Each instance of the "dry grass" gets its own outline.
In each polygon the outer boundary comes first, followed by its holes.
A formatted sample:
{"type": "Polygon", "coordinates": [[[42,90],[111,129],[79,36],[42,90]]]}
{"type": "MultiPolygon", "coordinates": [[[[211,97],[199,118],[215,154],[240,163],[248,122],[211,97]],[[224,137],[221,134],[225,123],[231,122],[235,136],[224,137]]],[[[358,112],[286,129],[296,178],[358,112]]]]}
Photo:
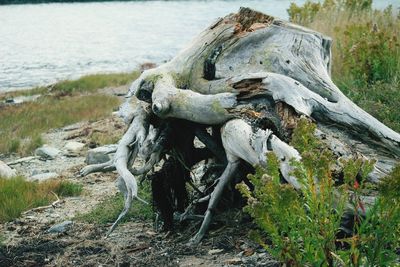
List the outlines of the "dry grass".
{"type": "Polygon", "coordinates": [[[319,2],[312,2],[308,1],[302,6],[292,5],[288,11],[292,21],[313,29],[333,38],[332,55],[333,59],[332,68],[332,79],[346,95],[362,108],[395,130],[400,132],[400,110],[398,106],[400,99],[400,12],[389,7],[384,10],[373,10],[371,6],[373,0],[326,0],[319,2]]]}
{"type": "Polygon", "coordinates": [[[0,110],[0,153],[6,153],[15,152],[24,155],[31,153],[34,149],[42,144],[41,135],[51,129],[60,127],[81,121],[88,120],[98,120],[110,114],[119,104],[119,98],[97,94],[91,94],[93,95],[64,97],[63,98],[47,97],[40,98],[37,102],[33,102],[15,106],[9,106],[5,107],[0,110]]]}
{"type": "Polygon", "coordinates": [[[26,181],[23,177],[15,177],[17,178],[7,179],[0,178],[0,223],[12,220],[20,216],[22,212],[39,206],[47,205],[56,199],[52,191],[60,197],[73,196],[79,195],[82,191],[82,186],[71,182],[60,180],[53,180],[40,183],[26,181]]]}

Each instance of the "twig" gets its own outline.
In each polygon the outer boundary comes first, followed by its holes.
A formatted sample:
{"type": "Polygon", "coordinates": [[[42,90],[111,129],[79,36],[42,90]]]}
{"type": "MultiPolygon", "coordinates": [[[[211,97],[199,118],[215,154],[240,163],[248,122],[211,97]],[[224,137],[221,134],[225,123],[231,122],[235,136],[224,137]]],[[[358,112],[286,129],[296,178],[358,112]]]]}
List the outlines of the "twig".
{"type": "Polygon", "coordinates": [[[22,213],[25,214],[26,214],[31,212],[43,210],[49,208],[56,208],[56,205],[60,203],[61,203],[61,201],[57,195],[58,194],[55,194],[52,190],[51,193],[58,199],[50,204],[51,205],[37,207],[24,212],[22,213]]]}

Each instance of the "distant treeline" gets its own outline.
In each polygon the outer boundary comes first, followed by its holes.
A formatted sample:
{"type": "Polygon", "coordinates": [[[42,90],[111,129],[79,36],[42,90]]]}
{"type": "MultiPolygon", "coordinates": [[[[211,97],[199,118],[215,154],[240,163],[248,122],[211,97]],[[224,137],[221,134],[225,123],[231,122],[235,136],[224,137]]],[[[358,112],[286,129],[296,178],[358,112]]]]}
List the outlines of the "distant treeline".
{"type": "Polygon", "coordinates": [[[63,3],[82,2],[106,2],[125,1],[139,1],[137,0],[0,0],[0,5],[19,4],[31,4],[50,3],[63,3]]]}

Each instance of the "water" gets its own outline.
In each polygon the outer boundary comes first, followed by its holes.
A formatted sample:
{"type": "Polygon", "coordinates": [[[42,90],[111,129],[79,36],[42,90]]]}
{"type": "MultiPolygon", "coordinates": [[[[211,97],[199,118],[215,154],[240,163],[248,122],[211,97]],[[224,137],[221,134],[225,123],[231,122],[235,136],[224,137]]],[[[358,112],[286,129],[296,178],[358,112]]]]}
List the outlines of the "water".
{"type": "MultiPolygon", "coordinates": [[[[152,1],[54,4],[22,5],[0,6],[0,92],[49,84],[58,80],[76,78],[85,74],[104,72],[121,72],[134,70],[140,64],[146,62],[161,63],[172,58],[177,52],[197,34],[217,18],[238,10],[240,6],[247,6],[274,16],[287,19],[287,10],[291,1],[301,4],[306,0],[282,0],[220,1],[152,1]]],[[[383,4],[394,1],[381,0],[379,4],[383,4]]]]}

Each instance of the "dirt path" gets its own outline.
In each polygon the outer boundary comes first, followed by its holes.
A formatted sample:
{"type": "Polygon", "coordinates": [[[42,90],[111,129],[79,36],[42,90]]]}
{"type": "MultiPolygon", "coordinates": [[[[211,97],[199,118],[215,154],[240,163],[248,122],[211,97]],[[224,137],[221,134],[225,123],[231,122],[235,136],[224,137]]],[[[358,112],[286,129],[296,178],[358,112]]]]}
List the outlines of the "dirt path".
{"type": "MultiPolygon", "coordinates": [[[[272,266],[276,264],[265,252],[247,238],[248,228],[251,222],[239,211],[224,213],[221,217],[225,219],[225,223],[215,223],[206,239],[196,248],[185,246],[186,243],[199,227],[199,222],[179,226],[174,233],[155,233],[152,222],[133,221],[120,225],[108,239],[103,238],[109,226],[104,226],[80,222],[74,219],[77,214],[88,212],[102,200],[117,193],[114,183],[116,173],[98,173],[89,175],[85,177],[80,177],[76,174],[83,165],[87,148],[82,153],[73,157],[62,156],[54,160],[44,161],[37,159],[13,166],[21,173],[30,176],[33,171],[57,171],[63,178],[83,185],[83,194],[78,197],[64,198],[60,204],[53,208],[49,208],[39,212],[29,212],[14,221],[0,225],[0,231],[6,239],[4,247],[0,247],[0,266],[227,266],[231,265],[248,266],[272,266]],[[62,233],[49,233],[48,229],[52,226],[65,221],[73,221],[68,230],[62,233]]],[[[98,122],[81,123],[61,129],[54,130],[45,135],[46,142],[51,145],[62,150],[64,145],[71,136],[78,135],[71,140],[88,142],[87,137],[92,129],[107,131],[121,123],[113,118],[108,118],[98,122]],[[86,136],[77,134],[87,132],[86,136]]],[[[16,160],[10,158],[5,161],[16,160]]]]}

